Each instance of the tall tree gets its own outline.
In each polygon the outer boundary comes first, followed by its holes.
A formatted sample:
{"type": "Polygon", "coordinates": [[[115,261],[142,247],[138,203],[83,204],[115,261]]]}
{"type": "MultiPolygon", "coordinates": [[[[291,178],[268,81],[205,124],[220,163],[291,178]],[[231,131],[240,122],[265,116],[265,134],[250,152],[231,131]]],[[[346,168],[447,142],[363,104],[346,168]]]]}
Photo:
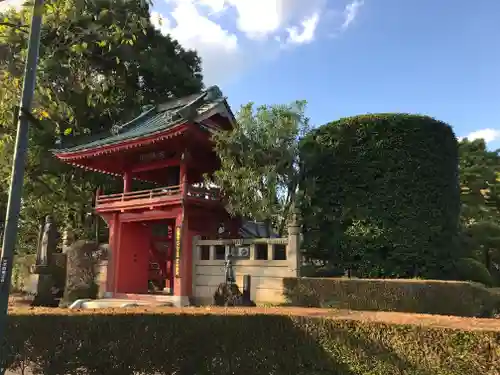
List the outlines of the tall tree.
{"type": "Polygon", "coordinates": [[[491,219],[500,218],[500,156],[498,151],[488,151],[485,141],[481,139],[472,141],[464,139],[459,142],[459,161],[460,175],[461,197],[462,206],[461,215],[462,221],[466,224],[486,219],[491,219]]]}
{"type": "Polygon", "coordinates": [[[462,236],[462,243],[464,256],[475,259],[482,263],[498,283],[500,283],[500,156],[498,151],[488,150],[485,141],[481,139],[472,141],[465,139],[459,142],[461,199],[462,207],[461,214],[462,236]]]}
{"type": "MultiPolygon", "coordinates": [[[[113,124],[129,120],[141,111],[141,107],[177,96],[187,95],[202,90],[201,62],[195,51],[184,50],[178,42],[156,30],[149,20],[149,4],[143,0],[57,0],[46,3],[44,16],[36,90],[33,111],[43,125],[40,129],[32,128],[30,136],[30,148],[27,164],[22,216],[23,229],[31,233],[41,217],[52,212],[60,222],[72,224],[81,234],[89,231],[88,221],[93,193],[98,185],[106,185],[112,190],[115,183],[106,177],[74,169],[55,161],[50,152],[62,135],[73,136],[93,134],[108,131],[113,124]]],[[[14,134],[13,108],[18,102],[22,84],[22,75],[27,45],[27,33],[21,27],[12,27],[5,24],[28,25],[29,11],[23,9],[19,11],[10,10],[0,16],[5,21],[0,27],[0,157],[0,179],[3,186],[8,186],[14,134]]],[[[33,247],[30,239],[28,246],[33,247]]]]}
{"type": "Polygon", "coordinates": [[[253,103],[242,106],[237,116],[237,126],[233,131],[217,133],[214,137],[216,150],[221,161],[221,167],[213,176],[209,176],[209,181],[222,188],[228,200],[228,208],[231,213],[256,221],[265,223],[268,230],[263,236],[270,236],[269,230],[274,229],[279,235],[283,234],[296,196],[299,175],[298,164],[298,143],[309,128],[309,121],[304,113],[306,106],[306,101],[297,101],[288,105],[266,105],[255,108],[253,103]]]}

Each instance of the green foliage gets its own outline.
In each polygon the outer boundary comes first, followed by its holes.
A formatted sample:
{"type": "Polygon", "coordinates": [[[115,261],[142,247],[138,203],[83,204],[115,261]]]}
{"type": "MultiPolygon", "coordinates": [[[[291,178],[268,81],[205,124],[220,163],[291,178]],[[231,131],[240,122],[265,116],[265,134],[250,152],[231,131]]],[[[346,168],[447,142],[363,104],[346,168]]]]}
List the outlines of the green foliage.
{"type": "Polygon", "coordinates": [[[30,269],[35,263],[35,256],[30,254],[31,255],[20,256],[16,257],[13,266],[11,284],[11,292],[22,292],[29,281],[30,273],[30,269]]]}
{"type": "Polygon", "coordinates": [[[319,307],[330,307],[342,309],[370,311],[388,311],[477,317],[492,316],[500,310],[500,296],[481,285],[467,282],[425,280],[367,279],[329,278],[284,278],[285,295],[290,305],[296,306],[319,307]]]}
{"type": "Polygon", "coordinates": [[[298,142],[309,130],[308,121],[304,114],[306,102],[298,101],[288,105],[260,106],[255,109],[253,103],[243,106],[237,115],[237,126],[233,131],[220,132],[214,136],[216,150],[221,162],[221,168],[212,176],[207,176],[210,182],[222,188],[228,201],[228,209],[232,215],[240,215],[246,218],[267,223],[280,234],[284,232],[295,198],[298,181],[298,142]]]}
{"type": "Polygon", "coordinates": [[[340,277],[344,276],[345,272],[345,270],[340,268],[337,268],[327,264],[327,265],[320,267],[314,267],[307,269],[308,268],[305,269],[306,273],[304,275],[302,268],[300,274],[301,276],[314,277],[322,277],[327,278],[336,277],[340,277]]]}
{"type": "Polygon", "coordinates": [[[329,261],[333,266],[356,270],[358,275],[364,277],[420,277],[435,278],[450,277],[450,261],[456,257],[459,204],[457,144],[451,128],[446,124],[425,116],[401,114],[375,114],[347,118],[324,125],[307,136],[301,144],[302,191],[301,208],[303,220],[304,246],[309,256],[329,261]]]}
{"type": "Polygon", "coordinates": [[[224,315],[196,313],[175,314],[152,310],[85,311],[72,313],[67,310],[18,313],[11,313],[8,320],[7,365],[13,370],[29,363],[34,373],[67,374],[89,374],[130,375],[134,374],[227,375],[232,374],[273,375],[310,375],[331,374],[354,375],[427,375],[431,374],[472,375],[495,374],[500,365],[500,360],[497,354],[500,349],[497,331],[435,328],[426,324],[402,324],[362,321],[354,319],[344,320],[282,315],[246,314],[233,315],[226,311],[224,315]]]}
{"type": "Polygon", "coordinates": [[[497,151],[491,151],[487,150],[485,141],[481,139],[472,141],[465,139],[459,142],[459,159],[461,195],[461,200],[462,206],[461,215],[463,223],[467,225],[475,222],[494,219],[497,220],[500,216],[500,156],[497,151]]]}
{"type": "Polygon", "coordinates": [[[470,258],[459,258],[455,263],[456,270],[457,274],[456,279],[482,283],[487,286],[492,286],[494,283],[493,279],[490,273],[484,264],[476,259],[470,258]]]}
{"type": "Polygon", "coordinates": [[[465,139],[459,142],[461,198],[462,205],[461,216],[461,237],[464,256],[475,258],[483,264],[492,276],[496,285],[500,285],[500,226],[500,157],[497,151],[489,151],[484,140],[469,141],[465,139]]]}
{"type": "MultiPolygon", "coordinates": [[[[159,102],[173,96],[182,96],[196,92],[202,88],[201,64],[196,52],[184,50],[175,40],[163,35],[151,25],[148,2],[141,0],[123,1],[119,0],[58,0],[45,3],[36,91],[32,111],[40,120],[44,129],[31,129],[30,143],[20,224],[22,240],[17,250],[21,252],[32,252],[36,245],[39,220],[48,213],[52,213],[61,226],[72,226],[79,237],[91,236],[94,219],[91,215],[93,194],[99,185],[108,193],[119,189],[121,183],[105,176],[76,169],[56,161],[50,152],[62,134],[70,138],[80,135],[93,134],[108,131],[113,124],[126,122],[139,113],[142,106],[159,102]]],[[[19,101],[28,34],[16,27],[0,24],[0,182],[0,217],[4,216],[11,161],[15,135],[13,108],[19,101]]],[[[32,8],[28,7],[19,12],[10,11],[0,15],[11,24],[29,25],[32,8]]]]}

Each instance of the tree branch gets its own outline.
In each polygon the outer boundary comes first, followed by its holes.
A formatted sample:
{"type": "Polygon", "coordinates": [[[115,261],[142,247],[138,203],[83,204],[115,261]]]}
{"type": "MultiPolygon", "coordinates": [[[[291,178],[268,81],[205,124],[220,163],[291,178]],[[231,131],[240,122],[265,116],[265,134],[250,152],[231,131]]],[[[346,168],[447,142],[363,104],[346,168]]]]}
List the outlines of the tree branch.
{"type": "Polygon", "coordinates": [[[22,32],[27,33],[29,32],[26,30],[27,26],[26,25],[16,24],[8,22],[0,22],[0,26],[6,26],[14,28],[22,32]]]}

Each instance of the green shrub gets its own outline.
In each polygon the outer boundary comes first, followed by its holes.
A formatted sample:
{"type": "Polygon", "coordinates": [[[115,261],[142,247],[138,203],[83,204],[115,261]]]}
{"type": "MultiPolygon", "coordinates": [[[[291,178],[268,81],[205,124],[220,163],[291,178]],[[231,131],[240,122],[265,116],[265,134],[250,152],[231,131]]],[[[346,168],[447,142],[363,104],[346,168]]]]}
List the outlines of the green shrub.
{"type": "Polygon", "coordinates": [[[303,220],[304,247],[310,256],[329,260],[341,268],[354,270],[359,275],[365,277],[416,277],[437,278],[450,277],[450,260],[458,258],[455,254],[460,204],[458,182],[458,158],[457,143],[451,127],[430,117],[405,114],[371,114],[342,119],[322,126],[305,137],[300,145],[302,174],[301,191],[301,208],[303,220]]]}
{"type": "Polygon", "coordinates": [[[339,268],[328,265],[322,266],[317,266],[310,264],[301,266],[300,273],[301,277],[341,277],[345,275],[345,271],[339,268]]]}
{"type": "Polygon", "coordinates": [[[22,256],[15,256],[14,260],[11,283],[12,292],[24,292],[25,287],[29,282],[30,274],[30,270],[31,266],[35,264],[35,255],[24,255],[22,256]]]}
{"type": "Polygon", "coordinates": [[[491,286],[495,284],[493,278],[488,270],[485,265],[476,259],[470,258],[461,258],[455,262],[456,271],[458,280],[462,280],[482,283],[487,286],[491,286]]]}
{"type": "Polygon", "coordinates": [[[312,277],[315,275],[316,269],[317,267],[311,264],[306,264],[308,265],[302,265],[300,269],[300,275],[306,277],[312,277]]]}
{"type": "Polygon", "coordinates": [[[319,307],[332,307],[341,309],[375,311],[387,311],[450,315],[469,317],[488,317],[493,315],[500,306],[500,296],[492,293],[490,290],[479,284],[465,282],[422,280],[370,279],[324,278],[285,278],[284,282],[285,296],[289,304],[296,306],[319,307]]]}
{"type": "Polygon", "coordinates": [[[162,313],[152,310],[73,312],[63,310],[41,313],[13,313],[9,316],[8,343],[3,349],[9,353],[7,367],[14,369],[29,363],[34,373],[61,374],[130,375],[134,374],[223,375],[240,374],[263,375],[319,375],[326,374],[359,375],[426,375],[434,374],[461,375],[496,374],[500,364],[498,331],[433,328],[428,325],[405,325],[390,323],[279,315],[232,313],[221,314],[193,313],[186,309],[184,314],[162,313]]]}

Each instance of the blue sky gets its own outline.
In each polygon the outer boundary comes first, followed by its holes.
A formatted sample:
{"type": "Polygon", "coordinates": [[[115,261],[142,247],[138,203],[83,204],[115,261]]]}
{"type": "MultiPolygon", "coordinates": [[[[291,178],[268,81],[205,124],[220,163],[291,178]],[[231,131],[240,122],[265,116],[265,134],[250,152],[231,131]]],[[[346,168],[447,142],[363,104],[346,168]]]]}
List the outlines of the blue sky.
{"type": "Polygon", "coordinates": [[[235,112],[241,104],[251,101],[261,104],[284,103],[298,99],[308,100],[308,115],[314,124],[319,125],[346,116],[370,112],[405,112],[427,114],[452,124],[458,136],[486,137],[491,148],[500,147],[500,0],[494,0],[256,0],[156,0],[152,16],[154,21],[161,17],[161,29],[175,36],[185,47],[197,49],[203,59],[207,84],[219,84],[235,112]]]}
{"type": "MultiPolygon", "coordinates": [[[[252,101],[261,104],[286,103],[300,98],[308,101],[308,114],[313,124],[318,125],[346,116],[372,112],[403,112],[427,114],[453,125],[457,136],[486,138],[490,148],[500,148],[500,0],[208,0],[154,0],[151,18],[158,28],[176,38],[185,48],[196,49],[202,58],[206,85],[216,84],[220,86],[235,111],[243,104],[252,101]]],[[[23,0],[8,0],[0,2],[0,7],[21,2],[23,0]]]]}

